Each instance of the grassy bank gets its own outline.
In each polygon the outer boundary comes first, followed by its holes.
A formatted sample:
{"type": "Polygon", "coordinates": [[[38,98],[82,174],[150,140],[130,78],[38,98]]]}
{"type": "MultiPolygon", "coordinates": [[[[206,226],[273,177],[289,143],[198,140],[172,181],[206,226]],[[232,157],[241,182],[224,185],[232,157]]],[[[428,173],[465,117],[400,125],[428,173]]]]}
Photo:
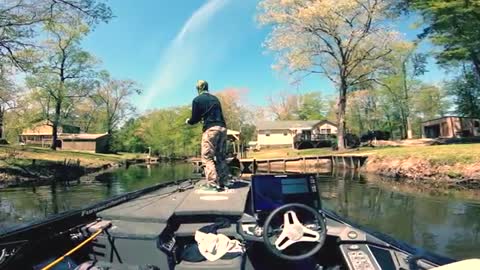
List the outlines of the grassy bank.
{"type": "Polygon", "coordinates": [[[125,160],[145,157],[143,154],[122,153],[114,154],[101,154],[80,152],[68,151],[53,151],[49,149],[33,147],[9,146],[0,146],[0,185],[6,186],[17,185],[28,182],[46,183],[50,181],[75,179],[86,174],[117,166],[125,160]]]}
{"type": "Polygon", "coordinates": [[[363,169],[364,171],[397,178],[407,178],[414,181],[420,181],[427,180],[427,182],[435,184],[462,185],[467,185],[480,186],[480,144],[453,144],[451,145],[417,146],[401,147],[363,148],[352,150],[342,151],[332,151],[326,148],[321,149],[294,150],[289,148],[265,150],[249,154],[249,158],[255,158],[259,159],[289,157],[320,155],[361,154],[369,157],[363,169]]]}

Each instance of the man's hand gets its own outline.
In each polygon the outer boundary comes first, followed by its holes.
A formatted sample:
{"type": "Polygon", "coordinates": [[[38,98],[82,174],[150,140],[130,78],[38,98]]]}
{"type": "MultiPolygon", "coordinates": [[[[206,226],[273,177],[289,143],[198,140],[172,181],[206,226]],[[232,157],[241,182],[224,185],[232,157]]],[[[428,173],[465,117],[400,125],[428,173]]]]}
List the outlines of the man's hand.
{"type": "Polygon", "coordinates": [[[185,125],[186,123],[188,126],[190,119],[191,118],[187,118],[185,121],[185,125]]]}

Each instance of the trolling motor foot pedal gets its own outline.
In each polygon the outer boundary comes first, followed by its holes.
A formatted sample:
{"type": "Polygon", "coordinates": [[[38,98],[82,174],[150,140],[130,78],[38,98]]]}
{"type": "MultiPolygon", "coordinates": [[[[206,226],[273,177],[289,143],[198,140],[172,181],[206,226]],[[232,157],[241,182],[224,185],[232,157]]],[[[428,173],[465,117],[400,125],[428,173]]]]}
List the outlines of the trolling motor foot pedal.
{"type": "Polygon", "coordinates": [[[90,223],[81,228],[82,233],[87,234],[92,234],[100,230],[104,230],[109,228],[112,226],[112,222],[111,221],[103,220],[97,220],[97,221],[90,223]]]}

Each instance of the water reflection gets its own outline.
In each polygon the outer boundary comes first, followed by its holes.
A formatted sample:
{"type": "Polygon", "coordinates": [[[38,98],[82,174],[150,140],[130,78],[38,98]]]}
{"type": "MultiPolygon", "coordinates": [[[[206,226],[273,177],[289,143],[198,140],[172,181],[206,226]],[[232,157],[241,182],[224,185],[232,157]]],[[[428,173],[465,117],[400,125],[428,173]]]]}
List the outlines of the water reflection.
{"type": "Polygon", "coordinates": [[[448,196],[429,195],[428,193],[411,193],[408,188],[404,189],[401,184],[383,181],[370,176],[368,183],[365,177],[348,173],[342,176],[333,177],[329,175],[319,176],[320,193],[324,206],[357,223],[382,232],[434,252],[456,258],[480,257],[480,201],[468,201],[448,196]]]}
{"type": "Polygon", "coordinates": [[[136,190],[163,182],[187,178],[192,176],[192,168],[190,164],[163,164],[160,166],[154,166],[150,167],[142,166],[132,166],[127,169],[123,168],[97,176],[91,183],[72,184],[67,186],[45,186],[33,188],[13,188],[0,191],[0,233],[14,226],[28,222],[43,219],[51,215],[69,210],[81,208],[110,197],[130,191],[136,190]]]}
{"type": "MultiPolygon", "coordinates": [[[[480,202],[478,194],[466,194],[454,191],[444,191],[418,188],[389,181],[383,181],[372,176],[365,177],[357,172],[339,171],[333,175],[319,169],[319,188],[324,206],[357,223],[385,233],[407,242],[450,257],[459,258],[480,257],[480,202]]],[[[52,214],[83,207],[116,195],[166,181],[191,177],[193,168],[188,164],[166,164],[158,166],[132,166],[128,169],[121,169],[98,176],[89,183],[84,183],[67,186],[7,189],[0,192],[0,230],[34,220],[42,219],[52,214]]]]}

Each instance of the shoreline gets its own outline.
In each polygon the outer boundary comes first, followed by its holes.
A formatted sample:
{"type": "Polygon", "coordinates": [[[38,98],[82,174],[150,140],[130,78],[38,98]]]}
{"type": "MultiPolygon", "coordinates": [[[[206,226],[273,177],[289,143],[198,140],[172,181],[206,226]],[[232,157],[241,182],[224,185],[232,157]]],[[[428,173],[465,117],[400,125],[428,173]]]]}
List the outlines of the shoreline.
{"type": "Polygon", "coordinates": [[[81,182],[109,171],[124,167],[123,161],[116,163],[110,163],[95,167],[84,167],[82,166],[76,167],[61,165],[56,166],[54,170],[48,166],[44,167],[40,167],[38,171],[32,171],[31,174],[25,173],[18,170],[12,170],[11,168],[7,174],[4,170],[0,168],[0,190],[9,188],[39,186],[50,185],[56,183],[65,183],[79,181],[81,182]],[[68,175],[62,174],[66,171],[69,171],[68,175]]]}
{"type": "MultiPolygon", "coordinates": [[[[368,157],[359,171],[362,173],[375,175],[388,178],[398,182],[403,182],[409,184],[418,184],[432,188],[463,189],[480,189],[480,144],[457,144],[445,145],[378,147],[372,148],[368,147],[340,152],[322,148],[317,149],[293,150],[289,148],[279,149],[267,149],[254,153],[248,158],[265,159],[271,159],[287,157],[290,158],[306,156],[313,156],[317,155],[321,156],[330,155],[340,156],[345,155],[360,155],[368,157]]],[[[272,171],[283,172],[275,168],[281,168],[281,164],[275,165],[271,163],[272,171]]],[[[294,169],[303,168],[299,163],[294,169]]],[[[328,166],[330,166],[330,161],[326,161],[328,166]]],[[[307,165],[307,168],[312,167],[312,165],[307,165]]]]}
{"type": "Polygon", "coordinates": [[[374,156],[369,156],[361,170],[362,172],[390,178],[397,181],[427,185],[433,187],[453,188],[476,189],[480,189],[480,164],[476,163],[472,164],[437,164],[433,163],[429,160],[425,160],[411,157],[402,159],[378,157],[374,156]]]}
{"type": "Polygon", "coordinates": [[[86,178],[90,178],[113,169],[123,167],[127,167],[131,164],[146,162],[146,154],[126,153],[107,154],[71,151],[53,151],[49,149],[36,147],[0,146],[0,190],[13,187],[35,186],[39,186],[65,182],[81,181],[86,178]]]}

